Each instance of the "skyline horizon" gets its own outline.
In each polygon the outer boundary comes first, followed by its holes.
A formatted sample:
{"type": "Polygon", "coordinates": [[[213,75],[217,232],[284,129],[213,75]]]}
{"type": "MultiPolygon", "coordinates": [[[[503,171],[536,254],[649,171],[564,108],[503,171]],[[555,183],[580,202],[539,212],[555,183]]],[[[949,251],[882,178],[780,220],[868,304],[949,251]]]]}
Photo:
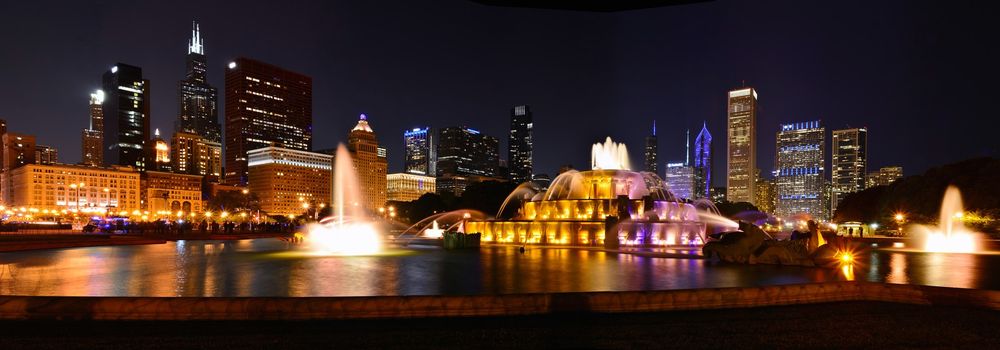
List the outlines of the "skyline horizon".
{"type": "MultiPolygon", "coordinates": [[[[520,92],[521,97],[510,97],[496,94],[469,100],[454,92],[422,101],[433,106],[454,106],[443,114],[435,108],[399,113],[400,104],[411,104],[414,94],[428,94],[417,89],[369,93],[354,99],[350,97],[340,98],[330,92],[328,83],[342,81],[320,69],[312,69],[308,62],[278,58],[271,50],[233,49],[231,42],[241,38],[227,36],[225,28],[218,28],[219,21],[192,15],[185,21],[168,20],[177,28],[162,28],[172,37],[178,32],[187,33],[190,21],[199,22],[209,62],[208,77],[211,85],[224,90],[222,79],[226,63],[238,57],[251,57],[315,78],[313,110],[313,149],[331,148],[347,140],[347,132],[360,113],[373,117],[372,123],[382,145],[389,150],[389,172],[400,172],[403,166],[402,133],[418,126],[443,127],[463,125],[480,130],[501,140],[500,154],[505,156],[510,108],[517,105],[530,105],[535,115],[535,173],[555,174],[558,167],[566,163],[585,169],[588,146],[608,136],[639,149],[652,121],[658,121],[659,159],[663,164],[683,159],[685,130],[699,130],[703,121],[716,138],[713,143],[713,167],[718,175],[725,168],[725,138],[720,139],[725,131],[724,92],[745,85],[761,92],[761,118],[758,122],[758,166],[765,177],[773,170],[774,144],[771,132],[777,133],[782,124],[820,119],[831,131],[863,125],[873,132],[872,156],[868,162],[869,173],[883,166],[903,166],[906,175],[918,174],[934,166],[976,157],[996,155],[996,146],[966,147],[963,151],[928,157],[901,158],[892,148],[918,148],[924,144],[918,136],[912,142],[892,136],[894,129],[872,128],[886,118],[843,120],[819,111],[794,119],[782,117],[781,110],[796,104],[796,97],[787,95],[784,87],[771,89],[783,79],[753,79],[754,69],[745,70],[744,77],[686,80],[681,85],[700,85],[707,90],[689,89],[701,97],[702,101],[690,101],[677,108],[653,108],[658,112],[638,115],[659,115],[639,118],[632,124],[644,126],[636,128],[620,123],[589,123],[594,116],[600,120],[625,120],[632,106],[624,106],[615,111],[610,106],[617,100],[644,97],[633,95],[623,97],[628,91],[643,87],[641,83],[616,82],[623,79],[621,74],[613,74],[608,85],[592,85],[599,90],[610,90],[612,94],[600,94],[603,98],[588,98],[586,93],[553,96],[542,93],[520,92]],[[581,109],[585,111],[581,123],[569,123],[581,109]],[[436,115],[418,123],[412,115],[436,115]],[[330,104],[342,105],[348,105],[331,111],[330,104]],[[705,96],[715,102],[705,104],[705,96]],[[566,99],[574,101],[566,106],[566,99]],[[576,101],[594,101],[589,104],[576,101]]],[[[176,93],[172,86],[183,79],[183,54],[189,38],[183,34],[166,44],[160,41],[125,58],[110,60],[140,66],[152,84],[152,127],[172,134],[174,122],[177,118],[176,93]],[[164,45],[177,54],[176,58],[148,60],[149,56],[161,58],[164,45]]],[[[68,100],[79,101],[71,105],[56,103],[45,108],[76,111],[69,115],[50,111],[45,113],[71,122],[74,127],[68,130],[52,129],[23,122],[38,116],[17,113],[19,105],[8,103],[0,115],[10,123],[10,131],[39,135],[39,142],[63,150],[61,160],[65,163],[79,162],[77,134],[87,126],[87,97],[99,84],[100,71],[87,69],[82,74],[90,77],[88,88],[72,99],[63,93],[53,98],[58,101],[68,100]]],[[[545,10],[496,8],[463,2],[459,7],[473,7],[477,10],[545,19],[555,18],[571,23],[597,18],[609,19],[638,18],[624,25],[641,24],[643,17],[670,17],[679,12],[690,12],[719,6],[715,3],[687,5],[669,8],[632,11],[620,14],[598,14],[545,10]]],[[[575,85],[572,81],[541,77],[535,78],[547,85],[575,85]]],[[[824,94],[823,89],[802,89],[798,92],[810,100],[824,94]]],[[[18,92],[23,93],[51,90],[51,86],[44,84],[18,92]]],[[[341,64],[339,69],[356,70],[367,66],[341,64]]],[[[643,104],[662,102],[662,98],[647,96],[643,104]]],[[[634,164],[640,164],[641,155],[633,151],[630,155],[634,164]]],[[[890,108],[893,102],[885,99],[876,109],[890,108]]],[[[647,72],[662,70],[670,65],[663,64],[648,68],[647,72]]],[[[58,86],[74,86],[74,79],[68,79],[58,86]]],[[[725,186],[717,175],[712,186],[725,186]]],[[[958,141],[975,144],[975,136],[958,141]]],[[[613,49],[620,40],[606,40],[613,49]]],[[[552,69],[544,63],[532,68],[552,69]]],[[[224,103],[220,100],[220,114],[224,116],[224,103]]],[[[493,85],[505,83],[502,79],[491,81],[493,85]]],[[[862,101],[862,89],[854,97],[862,101]]],[[[831,152],[825,152],[828,165],[831,152]]],[[[112,66],[105,62],[104,71],[112,66]]],[[[907,85],[898,83],[900,90],[907,85]]],[[[983,131],[973,128],[972,133],[983,131]]],[[[276,26],[252,29],[268,29],[276,26]]],[[[401,79],[412,84],[412,80],[401,79]]]]}

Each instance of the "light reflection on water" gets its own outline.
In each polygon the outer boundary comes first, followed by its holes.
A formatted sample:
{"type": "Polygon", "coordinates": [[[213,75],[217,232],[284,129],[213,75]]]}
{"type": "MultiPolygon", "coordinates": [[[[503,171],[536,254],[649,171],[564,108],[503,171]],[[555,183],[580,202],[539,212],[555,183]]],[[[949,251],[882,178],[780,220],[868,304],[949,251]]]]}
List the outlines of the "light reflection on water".
{"type": "Polygon", "coordinates": [[[0,294],[13,295],[198,296],[309,296],[479,294],[543,292],[647,290],[750,286],[836,281],[852,277],[864,280],[974,288],[1000,289],[1000,278],[986,272],[1000,269],[1000,257],[953,254],[916,254],[872,251],[868,264],[852,269],[850,277],[840,269],[823,269],[758,265],[748,266],[714,263],[696,259],[677,259],[610,253],[594,250],[529,248],[522,254],[514,247],[485,247],[480,251],[444,251],[432,248],[394,251],[379,256],[321,257],[287,253],[295,248],[275,239],[236,241],[184,241],[159,245],[81,248],[0,254],[0,294]]]}

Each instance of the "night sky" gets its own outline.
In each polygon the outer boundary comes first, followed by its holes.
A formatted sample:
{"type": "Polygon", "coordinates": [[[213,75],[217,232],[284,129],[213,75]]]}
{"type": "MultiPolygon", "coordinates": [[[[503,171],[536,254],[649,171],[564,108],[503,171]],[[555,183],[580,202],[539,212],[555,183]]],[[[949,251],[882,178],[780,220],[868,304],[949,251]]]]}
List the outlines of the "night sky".
{"type": "MultiPolygon", "coordinates": [[[[640,164],[642,144],[653,120],[657,119],[662,162],[684,160],[684,130],[691,129],[693,139],[704,120],[715,137],[715,174],[725,173],[725,91],[746,84],[759,90],[761,111],[758,123],[759,166],[765,171],[773,169],[774,135],[780,123],[822,119],[828,130],[868,125],[870,134],[870,171],[886,165],[902,165],[908,175],[922,173],[926,168],[972,157],[1000,155],[996,91],[1000,84],[997,26],[987,2],[911,2],[723,1],[612,13],[493,7],[462,0],[305,2],[109,1],[58,3],[20,1],[0,3],[0,118],[7,118],[9,130],[37,135],[39,143],[58,147],[62,163],[74,163],[80,160],[80,130],[88,125],[88,94],[99,87],[101,74],[117,62],[139,65],[152,84],[152,125],[169,138],[178,111],[176,85],[184,77],[186,47],[192,19],[200,23],[209,61],[209,81],[223,94],[223,68],[234,56],[252,57],[314,77],[314,148],[329,148],[344,140],[360,113],[367,113],[381,143],[389,149],[390,173],[402,169],[402,131],[418,125],[442,126],[467,125],[500,138],[504,159],[510,107],[529,103],[535,115],[535,171],[553,174],[562,163],[589,168],[589,145],[608,136],[628,143],[634,164],[640,164]]],[[[724,185],[723,176],[715,176],[715,185],[724,185]]]]}

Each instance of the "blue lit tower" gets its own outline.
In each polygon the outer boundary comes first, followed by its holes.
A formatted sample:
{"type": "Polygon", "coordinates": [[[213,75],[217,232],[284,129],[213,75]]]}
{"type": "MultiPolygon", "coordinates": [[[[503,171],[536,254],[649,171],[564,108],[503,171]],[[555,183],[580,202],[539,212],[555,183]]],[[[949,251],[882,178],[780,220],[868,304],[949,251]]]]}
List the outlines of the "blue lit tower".
{"type": "Polygon", "coordinates": [[[404,168],[404,172],[424,175],[435,176],[435,152],[433,135],[429,127],[419,127],[404,131],[404,147],[405,151],[404,168]]]}
{"type": "Polygon", "coordinates": [[[826,212],[823,197],[823,190],[825,175],[825,157],[824,153],[825,145],[824,139],[825,129],[819,121],[810,121],[782,125],[776,137],[776,162],[773,174],[775,178],[777,197],[775,212],[776,216],[783,218],[788,218],[797,214],[806,214],[824,221],[826,212]]]}
{"type": "Polygon", "coordinates": [[[712,137],[707,128],[707,124],[703,122],[703,127],[697,136],[695,141],[694,162],[696,182],[696,189],[695,198],[708,198],[711,186],[712,137]]]}

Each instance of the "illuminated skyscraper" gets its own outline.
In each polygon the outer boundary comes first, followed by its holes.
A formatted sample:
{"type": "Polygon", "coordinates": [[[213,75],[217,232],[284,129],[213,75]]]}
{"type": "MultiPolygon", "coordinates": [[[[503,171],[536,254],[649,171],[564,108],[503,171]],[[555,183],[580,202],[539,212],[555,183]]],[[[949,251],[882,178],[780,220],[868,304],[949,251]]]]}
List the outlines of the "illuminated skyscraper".
{"type": "Polygon", "coordinates": [[[710,195],[711,184],[712,152],[712,137],[707,128],[707,123],[703,123],[703,127],[696,138],[695,143],[694,159],[696,191],[693,198],[708,198],[710,195]]]}
{"type": "Polygon", "coordinates": [[[825,220],[825,204],[823,200],[823,186],[825,178],[825,157],[824,153],[825,147],[824,137],[825,129],[819,121],[783,124],[776,137],[776,152],[774,178],[777,201],[775,208],[775,215],[782,218],[787,218],[793,215],[803,213],[808,214],[815,218],[825,220]]]}
{"type": "Polygon", "coordinates": [[[90,110],[89,127],[83,130],[81,136],[82,140],[82,154],[81,163],[90,166],[103,166],[103,111],[102,106],[105,96],[103,90],[98,90],[90,96],[90,110]]]}
{"type": "Polygon", "coordinates": [[[150,137],[148,114],[149,110],[149,80],[143,80],[141,68],[121,63],[119,63],[103,74],[103,89],[105,96],[102,107],[104,120],[103,141],[104,162],[110,165],[132,166],[141,171],[145,170],[146,162],[145,158],[147,143],[150,137]]]}
{"type": "Polygon", "coordinates": [[[509,176],[510,180],[516,183],[523,183],[531,180],[533,172],[533,116],[529,106],[523,105],[513,107],[511,111],[510,132],[508,142],[508,160],[509,176]]]}
{"type": "Polygon", "coordinates": [[[217,104],[217,89],[208,84],[206,78],[207,63],[204,44],[199,27],[196,23],[192,23],[192,37],[189,41],[186,58],[187,64],[186,78],[178,83],[179,113],[178,118],[175,122],[175,130],[200,135],[212,142],[221,143],[221,127],[218,121],[217,104]]]}
{"type": "Polygon", "coordinates": [[[195,134],[180,132],[175,132],[171,140],[170,153],[170,158],[171,166],[173,171],[179,173],[205,176],[209,182],[219,182],[222,175],[222,148],[220,144],[209,140],[199,135],[195,134]]]}
{"type": "Polygon", "coordinates": [[[366,114],[361,114],[357,124],[349,133],[347,147],[351,155],[354,167],[356,171],[361,192],[366,208],[373,212],[385,205],[387,185],[387,162],[385,149],[378,145],[376,135],[370,126],[366,114]]]}
{"type": "Polygon", "coordinates": [[[664,180],[670,192],[679,199],[689,199],[693,198],[695,187],[695,168],[680,162],[675,163],[667,163],[664,180]]]}
{"type": "Polygon", "coordinates": [[[830,206],[835,210],[844,196],[849,193],[855,192],[865,189],[865,178],[867,171],[867,128],[855,128],[850,129],[834,130],[832,134],[832,172],[831,177],[832,189],[830,206]]]}
{"type": "Polygon", "coordinates": [[[452,193],[459,196],[469,183],[490,180],[497,180],[499,164],[498,149],[498,139],[482,134],[477,130],[465,127],[448,127],[440,130],[438,135],[437,152],[437,177],[436,188],[439,193],[452,193]]]}
{"type": "Polygon", "coordinates": [[[147,165],[147,170],[166,172],[170,172],[172,167],[171,168],[170,148],[169,143],[160,137],[159,129],[155,129],[153,137],[151,141],[152,149],[152,153],[146,156],[149,161],[147,165]]]}
{"type": "Polygon", "coordinates": [[[644,159],[644,171],[655,173],[657,173],[658,151],[658,139],[656,135],[656,124],[654,119],[652,127],[651,134],[645,138],[644,159]]]}
{"type": "Polygon", "coordinates": [[[225,151],[225,180],[227,184],[247,184],[247,154],[249,150],[273,146],[295,150],[310,151],[312,147],[312,78],[265,63],[247,58],[238,58],[229,64],[225,76],[225,126],[226,130],[225,151]]]}
{"type": "Polygon", "coordinates": [[[727,110],[728,117],[727,126],[728,133],[727,156],[727,199],[731,202],[753,202],[755,181],[754,175],[757,171],[756,146],[756,122],[758,110],[758,95],[754,89],[750,87],[729,91],[727,110]]]}
{"type": "Polygon", "coordinates": [[[404,132],[404,171],[408,173],[433,176],[435,173],[435,151],[433,134],[430,128],[426,127],[422,128],[414,128],[404,132]]]}

